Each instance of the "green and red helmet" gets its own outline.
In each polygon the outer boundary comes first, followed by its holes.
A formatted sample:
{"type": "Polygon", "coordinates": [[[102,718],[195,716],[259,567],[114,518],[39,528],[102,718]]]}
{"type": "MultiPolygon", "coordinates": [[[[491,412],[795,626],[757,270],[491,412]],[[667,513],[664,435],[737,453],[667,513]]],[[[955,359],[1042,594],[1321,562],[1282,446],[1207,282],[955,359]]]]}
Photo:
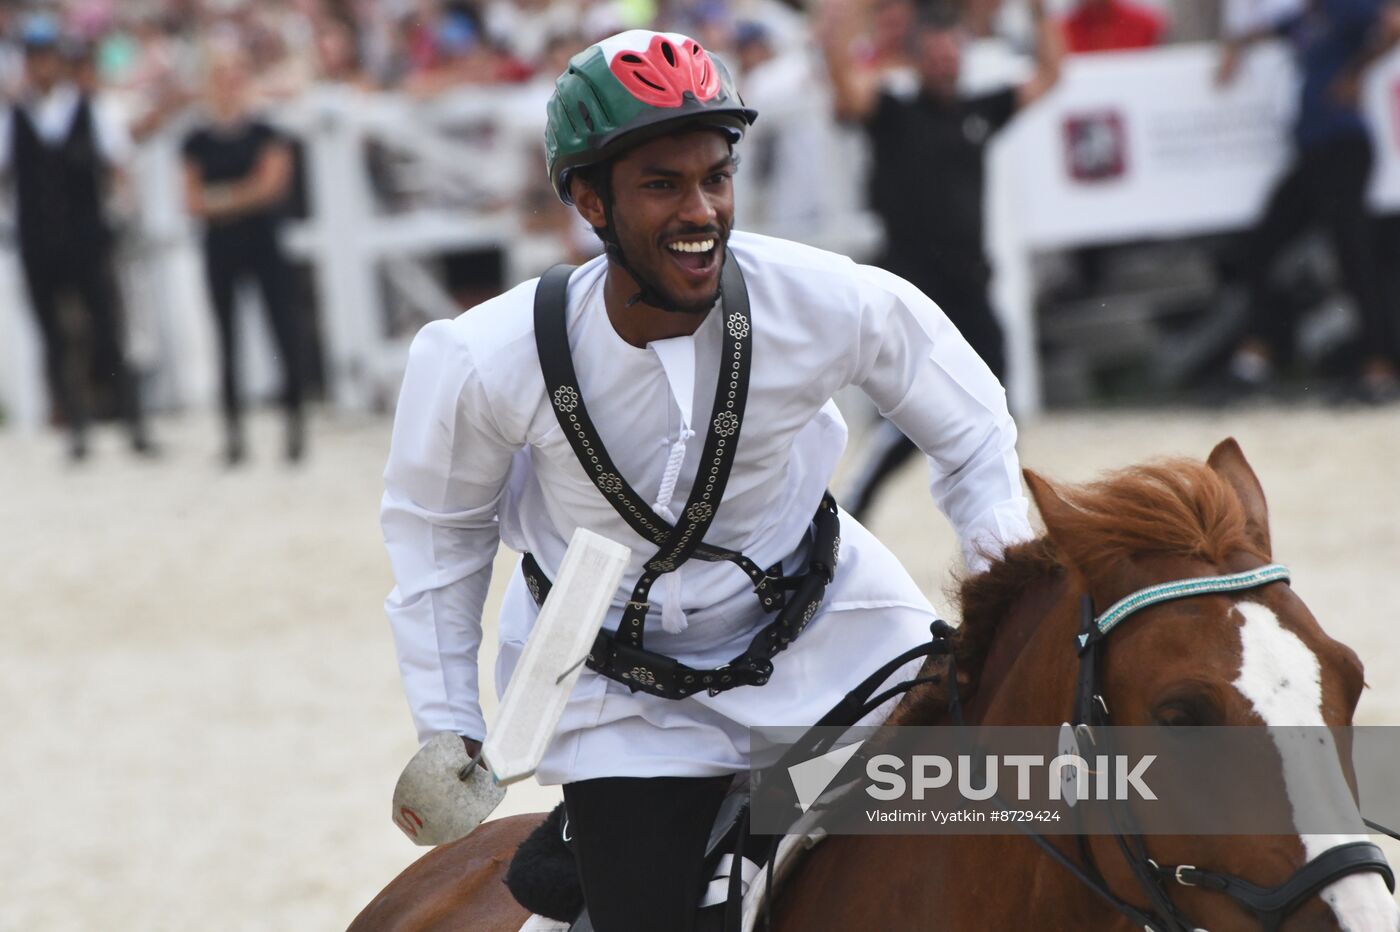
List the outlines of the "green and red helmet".
{"type": "Polygon", "coordinates": [[[719,60],[709,55],[695,40],[680,34],[630,30],[600,41],[574,56],[558,81],[547,107],[546,156],[550,179],[561,200],[570,205],[569,174],[577,168],[601,162],[644,141],[675,131],[682,122],[724,130],[736,143],[758,114],[744,106],[730,73],[719,60]]]}

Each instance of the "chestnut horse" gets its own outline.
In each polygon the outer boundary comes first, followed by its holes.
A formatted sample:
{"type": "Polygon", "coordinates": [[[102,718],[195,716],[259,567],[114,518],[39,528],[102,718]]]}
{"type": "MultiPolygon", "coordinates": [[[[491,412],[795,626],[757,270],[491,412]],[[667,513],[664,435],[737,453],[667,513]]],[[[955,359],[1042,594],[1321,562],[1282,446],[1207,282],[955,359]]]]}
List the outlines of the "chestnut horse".
{"type": "MultiPolygon", "coordinates": [[[[1156,583],[1250,571],[1271,562],[1271,545],[1264,494],[1237,444],[1227,439],[1205,462],[1179,460],[1131,469],[1084,488],[1058,489],[1028,470],[1025,476],[1048,533],[1036,541],[1011,548],[989,571],[963,581],[957,654],[971,684],[962,690],[969,723],[1058,725],[1074,716],[1080,600],[1087,593],[1100,608],[1156,583]]],[[[1276,581],[1243,592],[1196,596],[1146,608],[1104,645],[1100,684],[1115,725],[1197,724],[1349,725],[1363,686],[1363,669],[1354,652],[1329,637],[1286,582],[1276,581]]],[[[1118,932],[1140,929],[1023,836],[845,836],[828,837],[778,890],[773,926],[778,930],[1099,930],[1118,932]]],[[[465,929],[516,932],[526,918],[501,881],[515,846],[543,817],[535,814],[487,823],[466,839],[432,851],[401,874],[356,919],[350,932],[465,929]]],[[[1281,885],[1324,852],[1360,837],[1293,835],[1260,837],[1150,837],[1146,852],[1156,863],[1198,865],[1266,887],[1281,885]]],[[[1378,872],[1342,875],[1294,908],[1278,927],[1281,932],[1400,930],[1400,913],[1378,872]]],[[[1198,887],[1168,884],[1169,906],[1209,932],[1258,929],[1262,923],[1229,897],[1198,887]]],[[[1086,850],[1109,892],[1147,913],[1154,907],[1113,837],[1093,836],[1086,850]]],[[[908,695],[890,719],[895,724],[946,724],[942,698],[924,686],[908,695]]],[[[1075,864],[1083,859],[1075,838],[1050,842],[1075,864]]],[[[1346,792],[1351,767],[1341,759],[1328,777],[1346,792]]]]}

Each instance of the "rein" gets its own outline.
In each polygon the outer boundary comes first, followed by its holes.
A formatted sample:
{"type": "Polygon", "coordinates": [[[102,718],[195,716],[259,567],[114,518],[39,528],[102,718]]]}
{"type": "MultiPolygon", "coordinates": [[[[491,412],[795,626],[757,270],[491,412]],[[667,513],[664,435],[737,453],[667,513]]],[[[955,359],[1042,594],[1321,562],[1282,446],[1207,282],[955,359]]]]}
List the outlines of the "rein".
{"type": "MultiPolygon", "coordinates": [[[[1186,865],[1160,865],[1147,855],[1145,842],[1115,805],[1111,809],[1119,848],[1152,907],[1146,912],[1114,894],[1093,862],[1085,837],[1080,835],[1080,864],[1038,833],[1022,826],[1021,832],[1093,893],[1146,932],[1206,932],[1188,920],[1172,902],[1167,888],[1172,883],[1226,894],[1257,918],[1267,932],[1273,932],[1294,909],[1331,883],[1358,872],[1379,873],[1390,890],[1395,892],[1395,877],[1380,848],[1370,842],[1355,842],[1333,847],[1302,866],[1283,883],[1269,889],[1235,876],[1186,865]]],[[[1103,645],[1110,631],[1136,612],[1153,605],[1194,596],[1245,591],[1289,579],[1289,569],[1276,563],[1245,572],[1172,581],[1151,586],[1130,594],[1096,617],[1090,595],[1081,597],[1081,629],[1075,641],[1079,670],[1073,727],[1076,743],[1089,742],[1106,754],[1108,732],[1095,732],[1109,724],[1109,710],[1101,692],[1100,673],[1103,645]]],[[[941,677],[929,676],[907,680],[873,696],[880,683],[914,657],[948,656],[949,715],[959,728],[966,728],[958,687],[952,626],[938,619],[931,626],[932,640],[895,657],[855,688],[784,755],[777,767],[795,764],[828,751],[839,736],[812,733],[828,726],[850,726],[889,698],[941,677]]],[[[1400,840],[1398,833],[1364,818],[1366,826],[1400,840]]],[[[765,907],[772,904],[772,859],[765,907]]],[[[771,916],[765,908],[765,916],[771,929],[771,916]]]]}

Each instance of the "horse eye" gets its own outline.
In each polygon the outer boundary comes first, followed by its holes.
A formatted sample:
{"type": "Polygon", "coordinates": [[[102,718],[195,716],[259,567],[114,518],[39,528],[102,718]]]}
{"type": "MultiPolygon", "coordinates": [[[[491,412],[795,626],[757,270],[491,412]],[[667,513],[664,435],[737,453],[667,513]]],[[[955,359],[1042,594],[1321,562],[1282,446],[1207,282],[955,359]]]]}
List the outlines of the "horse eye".
{"type": "Polygon", "coordinates": [[[1220,721],[1220,715],[1209,701],[1201,699],[1183,699],[1179,698],[1163,702],[1154,709],[1153,720],[1156,725],[1167,727],[1184,727],[1209,725],[1220,721]]]}
{"type": "Polygon", "coordinates": [[[1189,710],[1185,709],[1178,705],[1168,705],[1157,709],[1154,713],[1154,720],[1156,725],[1171,727],[1189,726],[1197,724],[1189,710]]]}

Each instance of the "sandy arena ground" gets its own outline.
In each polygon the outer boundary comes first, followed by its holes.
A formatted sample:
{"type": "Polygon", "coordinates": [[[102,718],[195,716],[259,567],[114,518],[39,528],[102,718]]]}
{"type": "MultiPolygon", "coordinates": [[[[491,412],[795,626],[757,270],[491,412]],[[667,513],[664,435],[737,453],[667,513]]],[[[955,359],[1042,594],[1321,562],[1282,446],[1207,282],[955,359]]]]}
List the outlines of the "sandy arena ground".
{"type": "MultiPolygon", "coordinates": [[[[277,461],[277,424],[258,421],[251,467],[230,475],[215,467],[216,426],[206,419],[157,424],[170,455],[159,463],[135,463],[106,435],[92,464],[76,472],[64,464],[57,439],[0,433],[0,837],[0,931],[341,930],[377,890],[420,853],[389,822],[389,791],[415,744],[380,603],[391,584],[377,524],[377,500],[390,424],[383,420],[317,422],[309,466],[294,472],[277,461]]],[[[1050,417],[1023,427],[1022,462],[1053,478],[1077,480],[1161,454],[1205,455],[1222,436],[1236,435],[1260,475],[1271,503],[1276,556],[1295,570],[1295,586],[1332,634],[1354,646],[1367,663],[1370,686],[1358,720],[1400,724],[1400,644],[1395,635],[1400,592],[1400,409],[1384,411],[1258,410],[1218,414],[1120,413],[1050,417]]],[[[926,496],[922,466],[908,467],[872,522],[941,606],[953,549],[950,535],[926,496]]],[[[532,786],[512,789],[501,814],[547,807],[556,792],[532,786]]],[[[508,554],[498,565],[498,585],[510,566],[508,554]]]]}

